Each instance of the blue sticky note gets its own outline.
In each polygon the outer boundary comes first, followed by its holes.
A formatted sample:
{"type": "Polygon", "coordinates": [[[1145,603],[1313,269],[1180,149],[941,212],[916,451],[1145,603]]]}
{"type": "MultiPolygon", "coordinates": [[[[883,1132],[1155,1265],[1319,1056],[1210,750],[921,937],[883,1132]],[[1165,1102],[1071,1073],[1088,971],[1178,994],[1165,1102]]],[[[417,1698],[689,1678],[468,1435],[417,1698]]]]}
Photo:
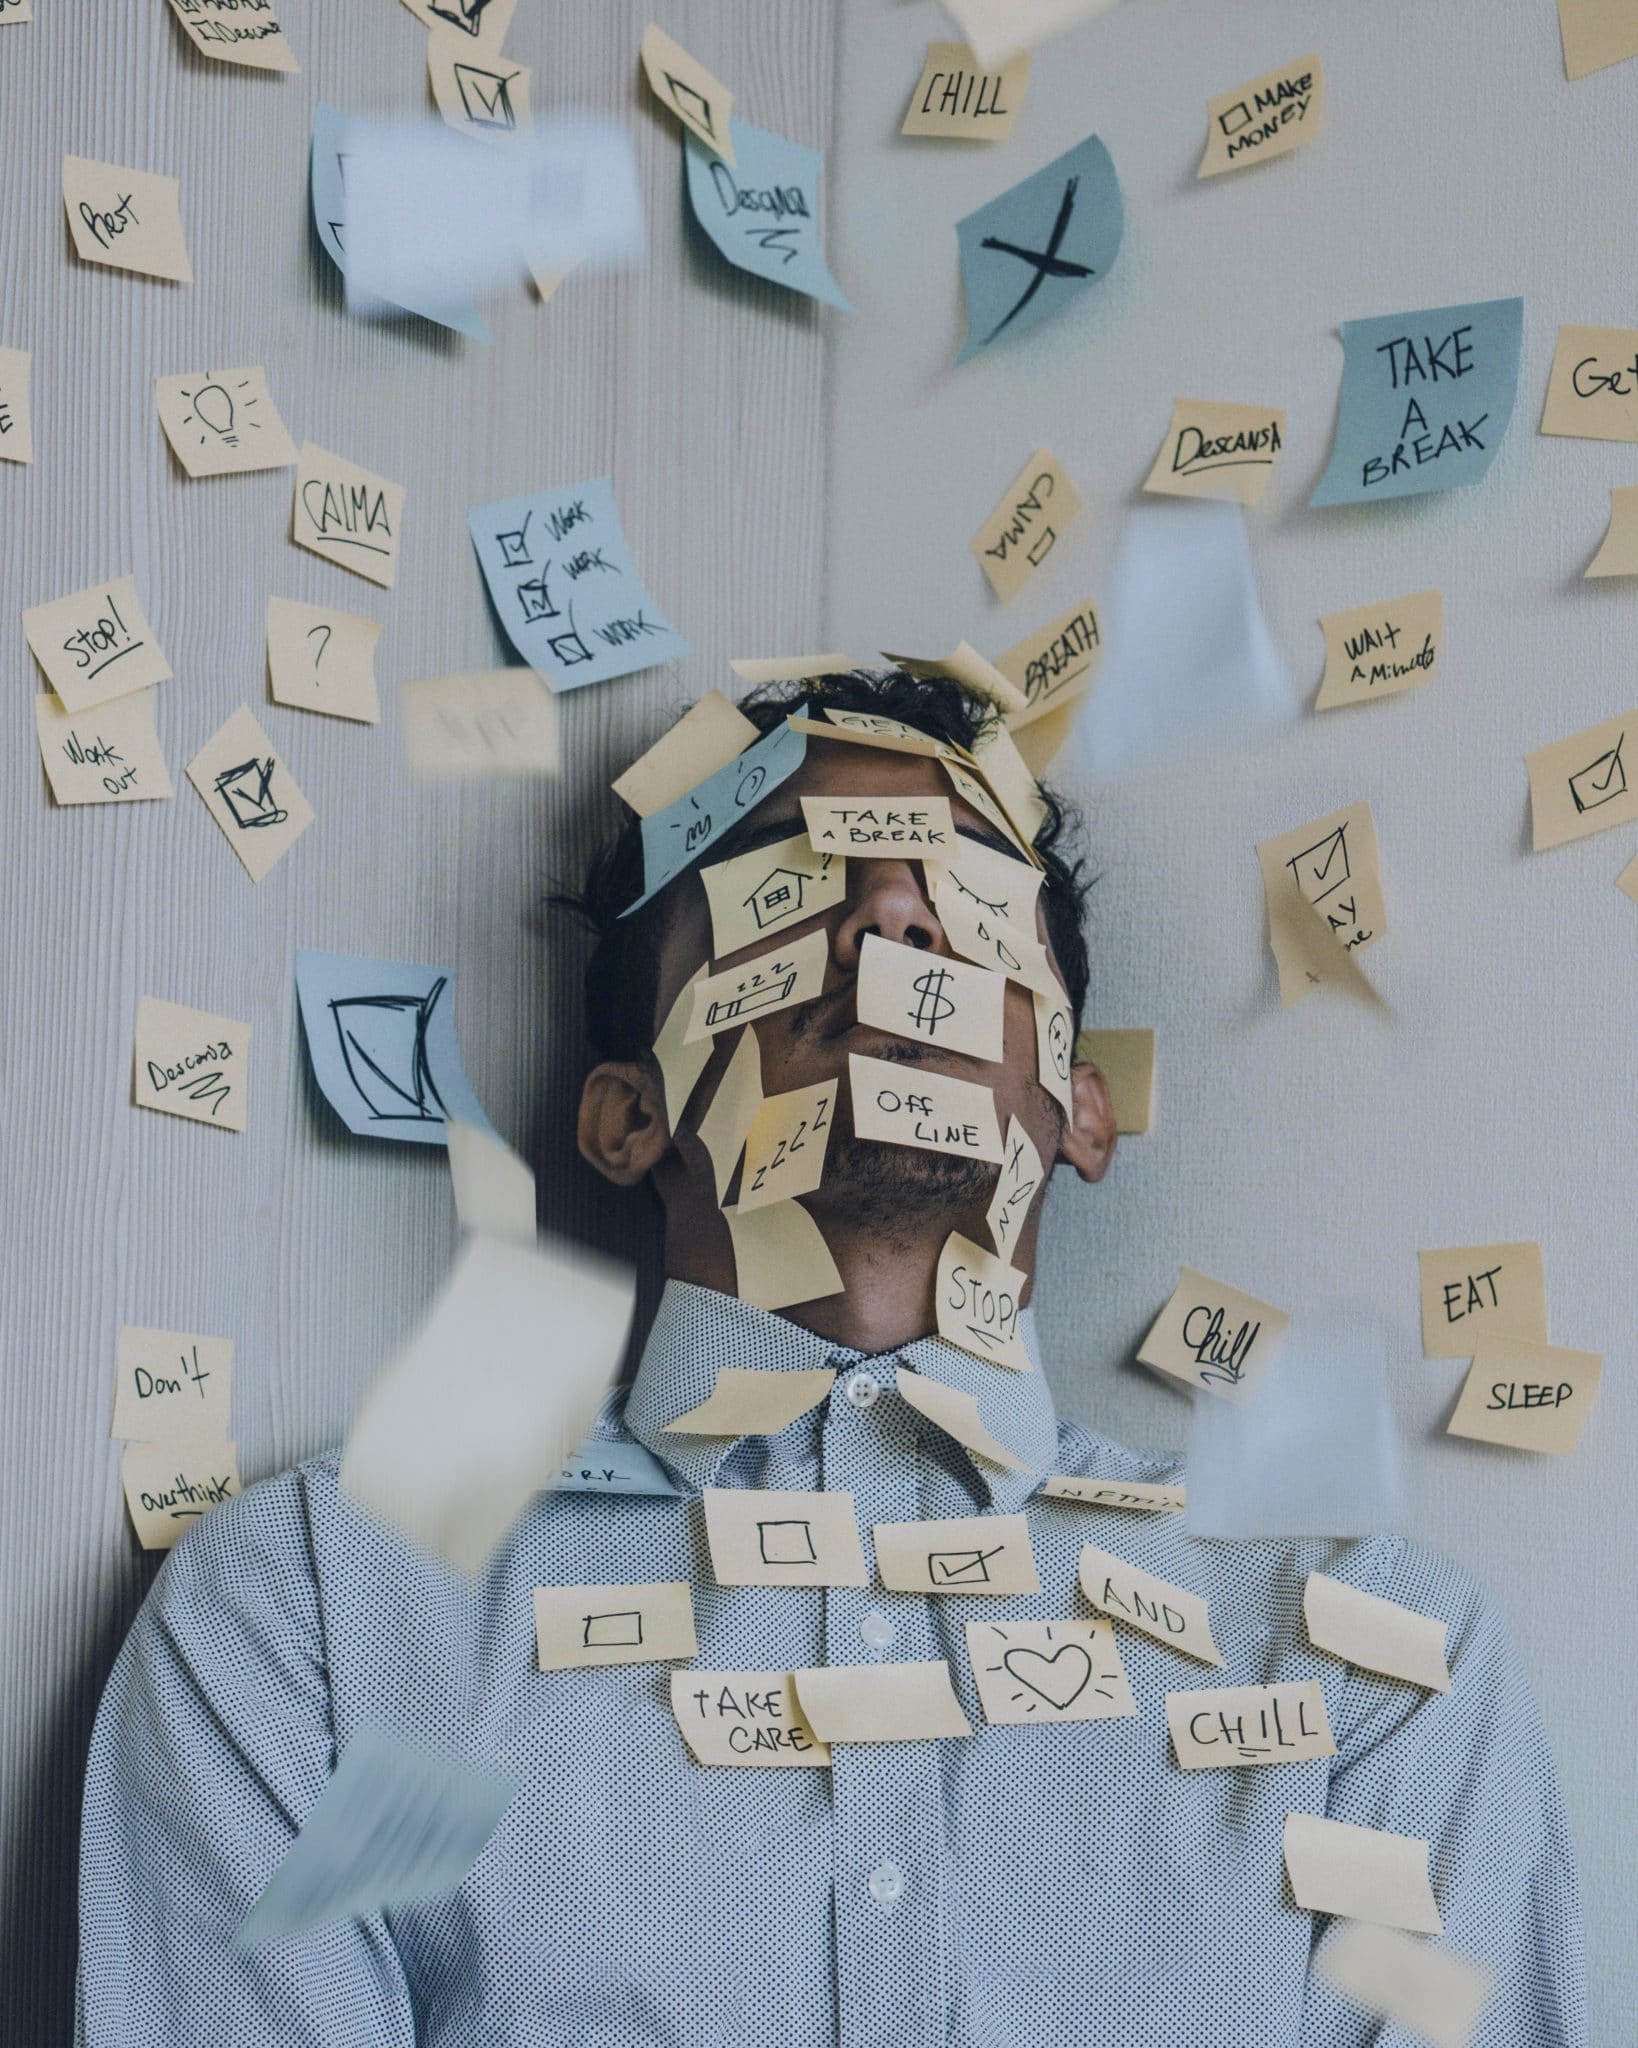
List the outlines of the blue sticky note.
{"type": "Polygon", "coordinates": [[[642,820],[641,833],[644,857],[644,893],[621,914],[630,915],[705,852],[750,809],[791,777],[804,761],[808,735],[782,720],[750,747],[670,805],[642,820]]]}
{"type": "Polygon", "coordinates": [[[688,655],[690,646],[657,609],[630,557],[608,477],[555,490],[543,490],[470,510],[469,529],[494,609],[513,648],[559,693],[625,675],[688,655]]]}
{"type": "Polygon", "coordinates": [[[681,1491],[660,1462],[640,1444],[617,1442],[593,1435],[587,1438],[551,1484],[552,1490],[616,1494],[677,1496],[681,1491]]]}
{"type": "Polygon", "coordinates": [[[1516,297],[1346,322],[1341,326],[1344,366],[1336,436],[1329,463],[1309,502],[1315,506],[1368,501],[1438,491],[1478,481],[1489,468],[1510,420],[1516,392],[1522,341],[1523,299],[1516,297]]]}
{"type": "MultiPolygon", "coordinates": [[[[347,275],[345,176],[348,117],[320,101],[314,109],[311,154],[310,187],[314,224],[321,243],[343,278],[347,275]]],[[[404,302],[402,309],[486,343],[492,339],[471,298],[442,302],[404,302]]],[[[371,301],[368,310],[375,310],[381,302],[371,301]]]]}
{"type": "Polygon", "coordinates": [[[295,1839],[232,1939],[236,1950],[281,1941],[345,1919],[451,1895],[465,1882],[519,1787],[516,1779],[502,1772],[430,1752],[379,1727],[365,1725],[353,1732],[329,1781],[295,1839]]]}
{"type": "Polygon", "coordinates": [[[967,336],[956,360],[963,363],[1000,338],[1020,334],[1054,314],[1109,272],[1122,241],[1124,218],[1120,184],[1106,146],[1093,134],[1040,170],[956,223],[968,320],[967,336]]]}
{"type": "Polygon", "coordinates": [[[821,235],[819,212],[824,163],[820,153],[730,116],[730,135],[736,163],[729,165],[683,130],[687,192],[696,220],[719,250],[734,266],[845,310],[853,310],[827,268],[821,235]]]}
{"type": "Polygon", "coordinates": [[[493,1130],[464,1073],[455,1027],[451,970],[298,948],[295,966],[298,998],[313,1074],[326,1098],[353,1134],[446,1145],[446,1118],[493,1130]]]}

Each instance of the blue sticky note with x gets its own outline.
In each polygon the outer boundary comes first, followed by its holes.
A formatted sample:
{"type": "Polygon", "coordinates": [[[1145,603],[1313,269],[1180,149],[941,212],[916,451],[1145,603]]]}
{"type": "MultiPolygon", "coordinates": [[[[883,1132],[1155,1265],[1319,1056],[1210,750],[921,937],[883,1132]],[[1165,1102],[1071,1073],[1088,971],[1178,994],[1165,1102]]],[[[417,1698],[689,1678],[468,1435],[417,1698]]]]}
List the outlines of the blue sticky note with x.
{"type": "Polygon", "coordinates": [[[644,892],[622,915],[630,916],[737,824],[746,812],[788,780],[804,762],[807,736],[786,720],[774,727],[743,752],[672,803],[642,820],[641,832],[644,860],[644,892]]]}
{"type": "Polygon", "coordinates": [[[1476,482],[1488,471],[1510,420],[1516,394],[1522,342],[1523,299],[1516,297],[1344,322],[1340,329],[1345,356],[1337,429],[1331,457],[1309,503],[1317,507],[1433,492],[1476,482]]]}
{"type": "Polygon", "coordinates": [[[1052,315],[1109,272],[1121,244],[1124,221],[1122,197],[1114,165],[1102,140],[1094,135],[956,223],[969,327],[956,362],[965,362],[997,340],[1026,331],[1052,315]]]}
{"type": "Polygon", "coordinates": [[[731,116],[729,124],[735,163],[730,166],[684,130],[683,139],[687,191],[695,219],[722,254],[737,267],[844,310],[854,310],[827,269],[819,217],[824,162],[820,153],[731,116]]]}

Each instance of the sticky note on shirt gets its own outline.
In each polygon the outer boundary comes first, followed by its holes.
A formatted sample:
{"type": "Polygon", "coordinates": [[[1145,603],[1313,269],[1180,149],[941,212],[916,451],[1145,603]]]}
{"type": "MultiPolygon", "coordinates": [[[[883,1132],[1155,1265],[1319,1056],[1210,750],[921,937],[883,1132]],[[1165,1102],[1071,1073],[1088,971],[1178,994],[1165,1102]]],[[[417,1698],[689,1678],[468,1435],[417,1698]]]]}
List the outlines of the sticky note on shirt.
{"type": "Polygon", "coordinates": [[[1284,440],[1286,415],[1283,409],[1196,399],[1177,399],[1167,432],[1143,487],[1150,493],[1229,500],[1246,505],[1257,505],[1271,477],[1284,440]]]}
{"type": "Polygon", "coordinates": [[[1025,51],[992,68],[979,65],[968,45],[958,41],[931,41],[900,130],[901,135],[985,141],[1006,140],[1023,102],[1030,72],[1030,57],[1025,51]]]}
{"type": "Polygon", "coordinates": [[[1630,773],[1625,751],[1629,730],[1638,725],[1638,711],[1613,718],[1525,755],[1530,786],[1533,849],[1538,851],[1638,819],[1638,741],[1630,773]]]}
{"type": "Polygon", "coordinates": [[[1595,1399],[1603,1368],[1602,1355],[1513,1337],[1489,1337],[1475,1345],[1473,1360],[1447,1432],[1518,1449],[1566,1455],[1574,1450],[1595,1399]]]}
{"type": "Polygon", "coordinates": [[[1444,640],[1443,593],[1436,589],[1320,617],[1325,646],[1325,664],[1315,711],[1387,697],[1431,680],[1444,640]]]}
{"type": "Polygon", "coordinates": [[[1268,909],[1270,945],[1278,968],[1282,1006],[1289,1007],[1312,991],[1307,926],[1293,929],[1294,910],[1288,899],[1298,895],[1318,913],[1337,948],[1354,957],[1382,936],[1386,923],[1376,831],[1369,805],[1362,801],[1256,845],[1268,909]]]}
{"type": "Polygon", "coordinates": [[[135,1104],[237,1132],[246,1129],[248,1062],[251,1028],[248,1024],[145,996],[139,1000],[135,1034],[134,1095],[135,1104]]]}
{"type": "Polygon", "coordinates": [[[999,1258],[1010,1260],[1044,1178],[1040,1154],[1018,1117],[1009,1118],[1001,1170],[986,1216],[986,1225],[999,1258]]]}
{"type": "Polygon", "coordinates": [[[232,1339],[134,1326],[122,1326],[118,1337],[115,1398],[110,1436],[128,1441],[168,1444],[187,1440],[226,1442],[229,1425],[233,1348],[232,1339]]]}
{"type": "Polygon", "coordinates": [[[760,737],[759,728],[720,692],[711,690],[698,700],[611,784],[614,793],[644,819],[666,809],[733,761],[760,737]]]}
{"type": "Polygon", "coordinates": [[[940,1336],[969,1353],[1020,1372],[1034,1369],[1020,1334],[1021,1296],[1029,1277],[958,1232],[951,1232],[941,1250],[936,1277],[937,1324],[940,1336]]]}
{"type": "Polygon", "coordinates": [[[712,920],[712,955],[720,959],[737,952],[840,903],[846,892],[846,862],[840,854],[815,851],[805,832],[700,870],[712,920]]]}
{"type": "Polygon", "coordinates": [[[711,1037],[722,1031],[817,997],[822,989],[829,953],[829,935],[820,929],[779,945],[714,975],[707,976],[695,987],[689,1039],[711,1037]]]}
{"type": "Polygon", "coordinates": [[[156,405],[166,438],[183,470],[192,478],[259,471],[296,464],[296,451],[268,389],[265,369],[257,366],[155,378],[156,405]]]}
{"type": "Polygon", "coordinates": [[[1249,1392],[1281,1344],[1290,1326],[1290,1315],[1275,1306],[1184,1266],[1177,1287],[1138,1349],[1139,1360],[1194,1388],[1229,1398],[1242,1398],[1249,1392]]]}
{"type": "Polygon", "coordinates": [[[190,1436],[181,1440],[127,1442],[121,1458],[121,1480],[132,1525],[144,1550],[167,1550],[213,1506],[241,1491],[234,1443],[190,1436]]]}
{"type": "Polygon", "coordinates": [[[383,629],[377,622],[335,609],[270,596],[265,612],[270,692],[276,701],[290,706],[362,722],[377,723],[379,710],[374,670],[374,651],[383,629]]]}
{"type": "Polygon", "coordinates": [[[1208,103],[1206,147],[1196,177],[1207,178],[1291,152],[1320,133],[1324,110],[1324,77],[1318,54],[1310,54],[1221,94],[1208,103]]]}
{"type": "Polygon", "coordinates": [[[721,81],[653,22],[644,31],[639,52],[651,91],[711,153],[734,165],[734,149],[729,125],[734,95],[721,81]]]}
{"type": "Polygon", "coordinates": [[[170,281],[192,282],[193,276],[180,219],[178,179],[65,155],[62,170],[63,199],[76,254],[84,261],[115,267],[170,281]]]}
{"type": "Polygon", "coordinates": [[[530,101],[532,74],[528,66],[510,62],[493,53],[475,54],[469,39],[457,29],[432,30],[427,39],[428,83],[439,113],[448,126],[479,141],[503,139],[528,130],[532,121],[530,101]]]}
{"type": "Polygon", "coordinates": [[[53,692],[41,692],[35,698],[36,728],[42,759],[56,804],[61,806],[128,802],[171,797],[172,785],[155,730],[153,691],[143,690],[77,714],[69,712],[53,692]]]}
{"type": "Polygon", "coordinates": [[[823,159],[820,153],[730,115],[727,120],[732,162],[688,131],[683,138],[686,191],[694,219],[723,256],[739,269],[843,310],[853,310],[827,266],[821,230],[823,159]]]}
{"type": "Polygon", "coordinates": [[[129,575],[96,584],[63,598],[23,610],[22,620],[27,640],[48,682],[69,712],[80,712],[171,678],[172,672],[137,598],[134,577],[129,575]]]}
{"type": "Polygon", "coordinates": [[[872,1530],[878,1576],[883,1587],[889,1591],[994,1596],[1034,1593],[1041,1591],[1026,1517],[1022,1513],[876,1524],[872,1530]]]}
{"type": "Polygon", "coordinates": [[[992,1621],[985,1619],[965,1622],[966,1648],[985,1721],[994,1725],[1022,1726],[1131,1717],[1137,1713],[1110,1622],[1076,1619],[992,1621]]]}
{"type": "Polygon", "coordinates": [[[1476,483],[1488,470],[1510,421],[1516,389],[1522,340],[1523,300],[1516,297],[1343,322],[1344,369],[1336,435],[1330,460],[1309,502],[1316,506],[1380,500],[1476,483]]]}
{"type": "Polygon", "coordinates": [[[889,1741],[970,1736],[973,1732],[953,1690],[948,1662],[940,1660],[804,1669],[793,1674],[798,1697],[815,1732],[826,1742],[889,1741]]]}
{"type": "Polygon", "coordinates": [[[744,1137],[743,1171],[737,1208],[741,1217],[766,1206],[813,1192],[821,1183],[839,1083],[833,1080],[763,1098],[752,1119],[744,1137]]]}
{"type": "Polygon", "coordinates": [[[1082,509],[1082,501],[1066,471],[1055,456],[1042,447],[1030,458],[969,544],[996,596],[1004,603],[1015,597],[1050,560],[1060,539],[1082,509]]]}
{"type": "Polygon", "coordinates": [[[848,1057],[854,1133],[861,1139],[898,1144],[1002,1163],[1003,1151],[993,1095],[985,1086],[854,1053],[848,1057]]]}
{"type": "Polygon", "coordinates": [[[1044,1497],[1090,1506],[1162,1513],[1181,1511],[1186,1505],[1186,1488],[1157,1482],[1103,1480],[1073,1475],[1051,1474],[1041,1483],[1040,1494],[1044,1497]]]}
{"type": "Polygon", "coordinates": [[[25,350],[0,347],[0,459],[26,464],[33,460],[33,447],[29,383],[32,356],[25,350]]]}
{"type": "Polygon", "coordinates": [[[1319,1680],[1264,1686],[1211,1688],[1166,1693],[1166,1711],[1176,1762],[1184,1770],[1294,1763],[1337,1754],[1319,1680]]]}
{"type": "Polygon", "coordinates": [[[862,940],[856,986],[858,1022],[917,1042],[948,1049],[986,1062],[999,1063],[1003,1056],[1005,976],[985,968],[868,934],[862,940]]]}
{"type": "Polygon", "coordinates": [[[995,1466],[1013,1470],[1025,1470],[1025,1464],[984,1425],[975,1395],[949,1386],[926,1375],[899,1367],[895,1374],[896,1389],[903,1399],[966,1449],[995,1466]]]}
{"type": "Polygon", "coordinates": [[[299,71],[299,63],[284,36],[271,0],[201,0],[170,0],[171,10],[190,46],[206,57],[249,67],[292,73],[299,71]]]}
{"type": "Polygon", "coordinates": [[[292,539],[296,544],[387,589],[395,586],[405,489],[309,442],[300,450],[292,516],[292,539]]]}
{"type": "Polygon", "coordinates": [[[1309,1571],[1304,1583],[1303,1607],[1307,1634],[1312,1645],[1357,1667],[1442,1692],[1452,1689],[1446,1654],[1447,1624],[1323,1573],[1309,1571]]]}
{"type": "Polygon", "coordinates": [[[253,881],[259,882],[314,820],[314,814],[288,768],[247,705],[242,707],[221,727],[187,765],[187,775],[253,881]]]}
{"type": "Polygon", "coordinates": [[[603,1667],[689,1658],[699,1654],[688,1582],[683,1582],[534,1588],[537,1666],[542,1671],[603,1667]]]}
{"type": "Polygon", "coordinates": [[[810,844],[818,851],[831,851],[854,857],[918,859],[926,852],[946,858],[956,842],[949,798],[928,796],[912,799],[864,796],[800,798],[810,844]]]}
{"type": "Polygon", "coordinates": [[[554,697],[532,669],[508,668],[407,681],[399,692],[406,756],[412,774],[425,781],[556,777],[561,765],[558,714],[554,697]]]}
{"type": "Polygon", "coordinates": [[[705,1401],[664,1426],[667,1434],[736,1438],[746,1435],[777,1435],[828,1398],[835,1383],[835,1369],[825,1366],[778,1371],[719,1364],[711,1393],[705,1401]]]}
{"type": "Polygon", "coordinates": [[[1638,486],[1611,488],[1611,506],[1609,522],[1603,541],[1583,574],[1587,578],[1638,574],[1638,486]]]}
{"type": "Polygon", "coordinates": [[[1286,1817],[1283,1840],[1285,1864],[1295,1902],[1300,1909],[1437,1935],[1443,1928],[1428,1876],[1428,1844],[1424,1840],[1293,1811],[1286,1817]]]}
{"type": "Polygon", "coordinates": [[[1108,1089],[1118,1134],[1147,1134],[1152,1122],[1156,1052],[1156,1032],[1146,1028],[1093,1028],[1077,1034],[1074,1056],[1076,1063],[1089,1063],[1099,1068],[1108,1089]]]}
{"type": "Polygon", "coordinates": [[[852,1493],[705,1487],[702,1498],[713,1573],[718,1585],[797,1586],[863,1586],[868,1582],[852,1493]]]}
{"type": "Polygon", "coordinates": [[[829,1766],[830,1748],[816,1736],[798,1699],[793,1674],[786,1672],[738,1672],[693,1670],[672,1672],[670,1683],[671,1705],[679,1730],[691,1754],[701,1765],[762,1767],[829,1766]]]}
{"type": "Polygon", "coordinates": [[[1470,1357],[1477,1343],[1491,1336],[1520,1337],[1545,1344],[1548,1336],[1548,1315],[1544,1266],[1539,1243],[1512,1243],[1448,1248],[1420,1253],[1421,1305],[1424,1356],[1431,1357],[1470,1357]]]}
{"type": "Polygon", "coordinates": [[[1080,1549],[1078,1582],[1092,1606],[1199,1660],[1220,1667],[1223,1662],[1210,1632],[1207,1599],[1155,1576],[1121,1558],[1088,1544],[1080,1549]]]}

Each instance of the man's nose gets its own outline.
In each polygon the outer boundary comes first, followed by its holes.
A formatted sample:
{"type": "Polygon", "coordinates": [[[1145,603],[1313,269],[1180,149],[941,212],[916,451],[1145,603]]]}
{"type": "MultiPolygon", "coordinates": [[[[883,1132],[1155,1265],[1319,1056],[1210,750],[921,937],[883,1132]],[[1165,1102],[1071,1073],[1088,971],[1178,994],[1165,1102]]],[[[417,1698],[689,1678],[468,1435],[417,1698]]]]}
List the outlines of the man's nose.
{"type": "Polygon", "coordinates": [[[919,864],[893,859],[854,859],[849,861],[849,890],[846,914],[833,932],[832,953],[837,965],[847,971],[857,971],[864,936],[871,934],[921,950],[948,950],[943,930],[925,891],[919,864]]]}

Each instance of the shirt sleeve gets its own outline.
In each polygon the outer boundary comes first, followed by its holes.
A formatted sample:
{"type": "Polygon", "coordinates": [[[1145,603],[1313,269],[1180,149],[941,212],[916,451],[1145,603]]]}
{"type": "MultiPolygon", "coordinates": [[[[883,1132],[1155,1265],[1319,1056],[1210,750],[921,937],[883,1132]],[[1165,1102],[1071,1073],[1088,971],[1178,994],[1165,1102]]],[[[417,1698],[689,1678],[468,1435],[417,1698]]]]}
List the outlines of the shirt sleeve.
{"type": "Polygon", "coordinates": [[[335,1764],[326,1651],[300,1472],[249,1489],[196,1523],[166,1559],[116,1661],[95,1718],[82,1816],[76,2048],[193,2048],[231,2042],[238,2048],[330,2048],[340,2041],[369,2042],[373,2048],[414,2048],[414,2012],[398,1954],[381,1917],[357,1918],[303,1937],[240,1954],[228,1942],[319,1798],[335,1764]]]}
{"type": "MultiPolygon", "coordinates": [[[[1588,2032],[1579,1891],[1565,1810],[1540,1712],[1505,1624],[1493,1600],[1468,1574],[1432,1553],[1398,1541],[1383,1580],[1367,1590],[1446,1621],[1453,1689],[1445,1695],[1350,1668],[1334,1733],[1338,1744],[1326,1811],[1332,1819],[1427,1839],[1433,1892],[1444,1924],[1438,1945],[1481,1965],[1492,1977],[1491,1991],[1470,2048],[1587,2048],[1588,2032]]],[[[1302,2048],[1420,2048],[1425,2038],[1362,2012],[1310,1972],[1301,2037],[1302,2048]]],[[[1337,1923],[1316,1915],[1316,1943],[1322,1943],[1337,1923]]]]}

